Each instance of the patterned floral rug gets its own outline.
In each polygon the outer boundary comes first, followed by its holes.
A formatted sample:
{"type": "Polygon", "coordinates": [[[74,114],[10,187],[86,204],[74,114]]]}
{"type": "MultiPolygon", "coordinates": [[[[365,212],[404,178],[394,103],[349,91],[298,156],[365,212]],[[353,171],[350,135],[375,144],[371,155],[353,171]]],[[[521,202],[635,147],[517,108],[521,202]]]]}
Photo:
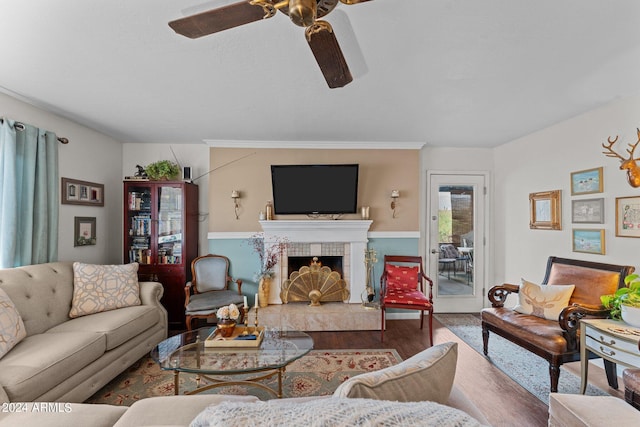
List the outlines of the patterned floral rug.
{"type": "MultiPolygon", "coordinates": [[[[283,397],[298,397],[324,395],[330,395],[342,382],[358,374],[374,371],[394,365],[403,361],[395,349],[377,349],[375,350],[313,350],[308,354],[289,365],[283,378],[283,397]]],[[[174,379],[172,371],[163,371],[149,356],[141,359],[109,383],[87,401],[88,403],[122,405],[130,406],[133,402],[148,397],[174,395],[174,379]]],[[[258,396],[262,401],[274,398],[273,394],[256,387],[251,387],[234,385],[210,390],[206,393],[211,393],[258,396]]],[[[196,375],[182,373],[180,377],[180,393],[196,389],[196,375]]],[[[263,382],[266,385],[277,390],[277,375],[263,382]]],[[[239,375],[232,378],[238,379],[239,375]]]]}

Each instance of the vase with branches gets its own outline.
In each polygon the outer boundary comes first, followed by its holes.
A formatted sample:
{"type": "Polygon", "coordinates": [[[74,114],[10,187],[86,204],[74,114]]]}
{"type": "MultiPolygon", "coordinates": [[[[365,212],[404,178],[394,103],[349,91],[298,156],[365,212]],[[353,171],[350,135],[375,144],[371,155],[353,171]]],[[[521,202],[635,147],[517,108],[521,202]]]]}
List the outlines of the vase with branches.
{"type": "Polygon", "coordinates": [[[271,281],[275,275],[274,268],[278,263],[282,255],[287,248],[288,240],[284,238],[276,238],[265,245],[264,237],[260,234],[256,234],[249,239],[249,243],[253,250],[258,256],[260,263],[260,270],[255,274],[254,279],[258,283],[259,307],[266,307],[268,303],[271,281]]]}

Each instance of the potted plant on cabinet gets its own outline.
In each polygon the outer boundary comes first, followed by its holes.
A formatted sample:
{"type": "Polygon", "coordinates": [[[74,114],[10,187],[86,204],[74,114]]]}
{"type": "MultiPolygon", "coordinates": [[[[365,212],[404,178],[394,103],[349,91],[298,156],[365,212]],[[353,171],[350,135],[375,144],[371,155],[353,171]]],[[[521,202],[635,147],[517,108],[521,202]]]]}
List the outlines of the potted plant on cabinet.
{"type": "Polygon", "coordinates": [[[146,166],[144,170],[149,178],[153,180],[167,180],[172,179],[178,177],[180,170],[179,166],[177,164],[167,160],[162,160],[150,164],[146,166]]]}
{"type": "Polygon", "coordinates": [[[606,309],[609,309],[611,318],[617,320],[621,320],[635,327],[640,327],[640,275],[636,274],[632,274],[625,277],[624,281],[626,286],[617,290],[614,294],[606,295],[601,295],[601,301],[606,309]]]}

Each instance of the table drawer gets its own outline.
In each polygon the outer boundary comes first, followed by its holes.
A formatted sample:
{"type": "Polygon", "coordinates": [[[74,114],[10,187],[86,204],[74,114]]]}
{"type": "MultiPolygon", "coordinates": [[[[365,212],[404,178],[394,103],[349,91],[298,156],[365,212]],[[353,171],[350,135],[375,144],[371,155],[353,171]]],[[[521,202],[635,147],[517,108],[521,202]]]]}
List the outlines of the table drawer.
{"type": "Polygon", "coordinates": [[[640,366],[640,354],[638,351],[637,344],[618,339],[615,337],[601,335],[596,331],[591,331],[595,336],[595,337],[589,334],[586,338],[586,344],[587,348],[595,353],[605,357],[612,361],[630,366],[640,366]]]}

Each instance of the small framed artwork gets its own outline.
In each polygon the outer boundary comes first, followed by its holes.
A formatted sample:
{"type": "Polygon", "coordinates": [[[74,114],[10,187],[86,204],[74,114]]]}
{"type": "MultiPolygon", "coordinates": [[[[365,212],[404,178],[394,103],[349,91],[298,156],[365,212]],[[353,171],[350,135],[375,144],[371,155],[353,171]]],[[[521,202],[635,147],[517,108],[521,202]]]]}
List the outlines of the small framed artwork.
{"type": "Polygon", "coordinates": [[[96,217],[75,217],[74,238],[74,246],[79,246],[96,245],[96,217]]]}
{"type": "Polygon", "coordinates": [[[603,192],[603,167],[579,171],[571,173],[571,195],[579,195],[597,193],[603,192]]]}
{"type": "Polygon", "coordinates": [[[616,215],[616,236],[621,237],[640,237],[640,196],[634,196],[630,197],[620,197],[616,198],[616,205],[615,209],[616,215]]]}
{"type": "Polygon", "coordinates": [[[604,223],[604,198],[598,198],[594,199],[584,199],[572,200],[572,223],[599,224],[604,223]]]}
{"type": "Polygon", "coordinates": [[[561,190],[553,190],[544,192],[530,193],[529,197],[530,203],[530,229],[538,229],[561,230],[561,190]]]}
{"type": "Polygon", "coordinates": [[[63,177],[61,180],[61,190],[62,198],[61,203],[64,204],[84,205],[93,206],[104,206],[104,185],[85,181],[81,181],[63,177]]]}
{"type": "Polygon", "coordinates": [[[579,252],[595,254],[605,254],[605,229],[573,229],[573,252],[579,252]]]}

